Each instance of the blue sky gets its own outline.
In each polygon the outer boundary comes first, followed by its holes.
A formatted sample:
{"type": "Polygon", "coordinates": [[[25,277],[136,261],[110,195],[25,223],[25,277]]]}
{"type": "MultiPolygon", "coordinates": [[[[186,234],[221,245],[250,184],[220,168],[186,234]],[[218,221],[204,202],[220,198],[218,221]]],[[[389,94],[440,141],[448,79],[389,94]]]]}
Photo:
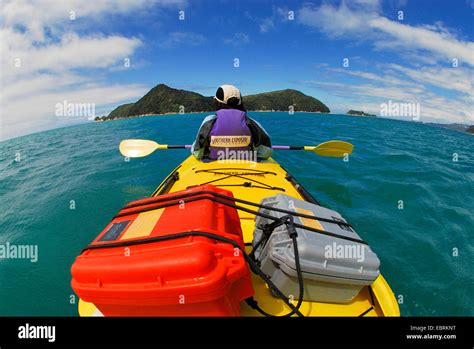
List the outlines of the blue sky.
{"type": "Polygon", "coordinates": [[[221,83],[237,84],[244,95],[286,88],[294,88],[320,99],[334,112],[344,113],[349,109],[358,109],[379,114],[383,102],[418,103],[421,109],[421,121],[474,123],[472,78],[474,59],[473,1],[434,1],[372,0],[300,2],[294,1],[224,1],[146,0],[84,2],[78,1],[2,1],[0,16],[1,53],[2,57],[0,76],[2,91],[0,140],[40,130],[60,126],[80,119],[66,120],[55,115],[55,106],[63,101],[95,104],[97,114],[106,113],[121,103],[135,101],[156,84],[165,83],[173,87],[192,90],[210,96],[221,83]],[[239,67],[234,67],[234,58],[239,58],[239,67]],[[343,67],[343,60],[347,58],[350,66],[343,67]],[[184,11],[184,20],[179,19],[179,11],[184,11]],[[123,65],[126,59],[130,59],[130,67],[123,65]],[[399,11],[403,11],[403,19],[399,19],[399,11]],[[453,59],[457,59],[457,66],[453,66],[453,59]]]}

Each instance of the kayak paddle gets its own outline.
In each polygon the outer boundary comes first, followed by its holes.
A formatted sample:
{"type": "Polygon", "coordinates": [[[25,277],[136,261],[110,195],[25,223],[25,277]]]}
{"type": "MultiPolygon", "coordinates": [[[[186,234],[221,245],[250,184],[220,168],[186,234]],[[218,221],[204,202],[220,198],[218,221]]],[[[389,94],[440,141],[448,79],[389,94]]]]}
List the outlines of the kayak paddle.
{"type": "Polygon", "coordinates": [[[320,144],[316,146],[272,146],[272,149],[287,150],[303,150],[312,151],[316,154],[321,156],[330,157],[343,157],[347,155],[352,153],[353,149],[353,145],[347,142],[336,140],[332,140],[320,144]]]}
{"type": "Polygon", "coordinates": [[[176,146],[168,145],[163,145],[156,142],[150,140],[134,139],[130,139],[121,141],[119,148],[121,154],[125,156],[134,158],[139,157],[144,157],[149,155],[156,150],[187,148],[191,148],[191,145],[187,146],[187,145],[182,146],[180,145],[176,146]]]}
{"type": "MultiPolygon", "coordinates": [[[[137,139],[122,140],[119,146],[120,153],[127,157],[132,157],[132,158],[148,156],[156,150],[175,149],[187,149],[191,148],[191,145],[172,145],[160,144],[154,141],[137,139]]],[[[331,157],[343,157],[353,152],[353,145],[347,142],[335,140],[331,140],[320,144],[316,146],[272,146],[272,149],[281,150],[302,150],[311,151],[320,156],[331,157]]]]}

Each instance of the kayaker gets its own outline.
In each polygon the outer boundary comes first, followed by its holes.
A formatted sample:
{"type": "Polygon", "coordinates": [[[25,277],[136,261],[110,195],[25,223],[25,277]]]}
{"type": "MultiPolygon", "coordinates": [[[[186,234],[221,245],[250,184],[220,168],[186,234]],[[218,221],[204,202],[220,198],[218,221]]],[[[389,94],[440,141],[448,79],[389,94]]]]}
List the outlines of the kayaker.
{"type": "Polygon", "coordinates": [[[194,156],[198,159],[207,160],[222,160],[226,159],[241,160],[250,160],[255,161],[261,159],[268,159],[272,154],[271,142],[269,136],[261,125],[256,121],[248,117],[242,101],[242,97],[239,89],[231,85],[222,85],[217,90],[214,98],[216,109],[216,113],[206,117],[200,127],[195,141],[192,146],[191,151],[194,156]]]}

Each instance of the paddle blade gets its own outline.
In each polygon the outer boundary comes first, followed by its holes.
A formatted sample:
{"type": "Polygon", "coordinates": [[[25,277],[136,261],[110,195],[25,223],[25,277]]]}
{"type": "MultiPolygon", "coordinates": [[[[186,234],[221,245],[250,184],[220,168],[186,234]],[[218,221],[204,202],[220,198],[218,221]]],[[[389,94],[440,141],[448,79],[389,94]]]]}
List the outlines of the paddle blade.
{"type": "Polygon", "coordinates": [[[126,140],[122,140],[119,146],[120,153],[124,156],[134,158],[147,156],[152,153],[157,149],[160,148],[160,145],[154,141],[137,139],[130,139],[126,140]]]}
{"type": "Polygon", "coordinates": [[[347,142],[341,141],[330,141],[319,144],[311,150],[318,155],[322,156],[331,157],[343,157],[347,154],[351,154],[353,150],[353,145],[347,142]]]}

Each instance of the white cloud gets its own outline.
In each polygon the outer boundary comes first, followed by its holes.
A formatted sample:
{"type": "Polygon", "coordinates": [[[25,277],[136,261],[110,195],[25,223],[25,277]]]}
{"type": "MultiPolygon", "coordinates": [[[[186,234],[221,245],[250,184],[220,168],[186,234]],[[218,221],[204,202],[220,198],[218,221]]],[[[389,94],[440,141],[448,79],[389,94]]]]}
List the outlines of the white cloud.
{"type": "Polygon", "coordinates": [[[39,46],[31,44],[28,46],[13,46],[8,45],[8,37],[14,38],[17,34],[3,30],[0,34],[2,38],[6,37],[5,42],[8,46],[4,48],[6,53],[3,57],[2,62],[3,79],[15,78],[29,74],[40,70],[44,70],[50,72],[63,72],[70,69],[87,68],[104,68],[116,64],[121,57],[122,60],[132,54],[141,44],[140,39],[116,36],[100,37],[102,36],[90,37],[80,37],[76,34],[72,33],[68,33],[63,35],[58,43],[54,43],[43,46],[39,46]],[[21,66],[15,68],[15,59],[20,59],[21,66]]]}
{"type": "Polygon", "coordinates": [[[377,75],[377,74],[370,72],[353,70],[344,68],[329,68],[328,66],[327,70],[332,72],[341,73],[363,79],[375,81],[380,83],[396,85],[403,86],[413,86],[413,83],[409,82],[405,80],[402,80],[392,74],[377,75]]]}
{"type": "Polygon", "coordinates": [[[368,8],[374,10],[378,10],[380,7],[380,1],[378,0],[352,0],[352,3],[356,5],[356,6],[358,5],[366,9],[368,8]]]}
{"type": "Polygon", "coordinates": [[[274,19],[270,17],[266,18],[264,18],[261,22],[259,26],[260,32],[265,33],[269,32],[269,31],[275,27],[274,19]]]}
{"type": "Polygon", "coordinates": [[[360,0],[355,2],[343,2],[338,6],[324,3],[320,6],[305,5],[299,10],[297,18],[300,23],[317,29],[332,39],[345,39],[356,43],[360,42],[367,43],[376,51],[390,51],[398,55],[403,63],[392,64],[388,63],[378,63],[371,72],[357,70],[326,67],[325,71],[334,74],[341,74],[360,80],[355,83],[336,83],[329,79],[325,82],[317,81],[304,82],[327,91],[342,99],[341,105],[351,105],[353,110],[362,105],[370,112],[380,112],[380,104],[390,99],[402,103],[421,103],[422,119],[449,122],[474,123],[474,94],[472,77],[474,64],[474,43],[460,39],[453,31],[448,29],[440,22],[428,25],[413,26],[390,20],[382,15],[379,1],[360,0]],[[459,67],[451,67],[454,57],[459,61],[459,67]]]}
{"type": "Polygon", "coordinates": [[[22,98],[16,99],[7,104],[3,111],[6,116],[15,115],[6,119],[7,123],[4,125],[2,138],[7,138],[11,135],[19,136],[28,133],[32,130],[39,130],[51,128],[73,121],[86,121],[88,116],[66,118],[55,115],[56,109],[56,104],[65,102],[82,104],[85,103],[95,104],[95,108],[102,107],[112,106],[120,101],[127,100],[141,96],[149,90],[141,85],[114,85],[110,86],[98,85],[79,85],[80,89],[76,89],[71,85],[66,85],[67,89],[51,89],[40,92],[37,91],[26,98],[22,98]],[[23,115],[27,117],[20,117],[23,115]]]}
{"type": "MultiPolygon", "coordinates": [[[[96,1],[93,3],[81,0],[56,1],[52,0],[38,0],[34,1],[22,0],[2,1],[1,18],[5,27],[20,29],[30,40],[43,42],[49,38],[47,32],[52,31],[53,36],[65,30],[65,28],[72,27],[76,21],[85,20],[90,20],[96,18],[102,18],[105,14],[112,15],[134,11],[149,5],[146,0],[126,0],[114,2],[106,1],[96,1]],[[70,20],[72,14],[76,17],[74,22],[70,20]]],[[[164,4],[182,3],[182,1],[173,1],[160,1],[164,4]]]]}
{"type": "Polygon", "coordinates": [[[394,40],[397,47],[403,47],[407,49],[413,49],[427,51],[432,54],[439,56],[440,61],[443,59],[448,62],[451,62],[453,58],[457,58],[460,62],[464,62],[474,67],[474,43],[470,42],[462,41],[456,38],[444,28],[436,27],[415,27],[390,20],[384,17],[379,17],[371,20],[368,24],[373,28],[388,35],[390,40],[394,40]]]}
{"type": "Polygon", "coordinates": [[[159,47],[167,49],[172,48],[182,45],[189,46],[198,46],[204,43],[207,39],[202,35],[197,33],[189,32],[172,32],[168,34],[166,39],[159,43],[159,47]]]}
{"type": "Polygon", "coordinates": [[[413,80],[422,83],[431,85],[443,89],[458,92],[460,95],[464,94],[469,95],[474,99],[474,92],[472,76],[470,70],[466,68],[447,68],[438,66],[432,67],[427,66],[416,69],[412,69],[395,64],[391,64],[387,66],[404,74],[413,80]]]}
{"type": "Polygon", "coordinates": [[[359,109],[372,113],[380,114],[380,103],[386,103],[390,100],[400,103],[419,103],[421,107],[421,120],[425,121],[469,123],[474,124],[473,92],[472,87],[472,82],[466,69],[456,68],[429,67],[419,70],[392,64],[378,66],[384,72],[380,74],[362,71],[354,71],[349,69],[327,68],[327,72],[352,76],[367,81],[365,82],[347,83],[333,82],[340,80],[333,77],[323,81],[306,80],[301,83],[324,90],[341,99],[339,103],[331,108],[346,111],[350,109],[359,109]],[[449,98],[431,91],[428,86],[433,86],[454,92],[455,96],[449,98]]]}
{"type": "Polygon", "coordinates": [[[99,26],[102,21],[110,21],[114,16],[146,11],[152,6],[160,8],[174,6],[186,6],[186,1],[179,0],[145,1],[147,0],[101,1],[91,2],[79,0],[60,1],[42,0],[32,1],[2,1],[0,16],[0,50],[2,54],[0,58],[0,86],[1,90],[0,111],[0,140],[60,125],[61,120],[54,116],[54,106],[65,100],[72,103],[94,103],[99,110],[121,102],[139,97],[148,89],[143,85],[129,84],[108,86],[105,82],[106,74],[123,65],[125,58],[131,58],[142,43],[139,38],[116,35],[104,35],[100,33],[99,26]]]}
{"type": "Polygon", "coordinates": [[[64,73],[59,76],[50,74],[38,74],[34,76],[24,76],[24,77],[12,80],[7,89],[2,91],[2,97],[6,102],[9,101],[21,100],[33,96],[40,91],[48,91],[54,89],[61,89],[69,87],[67,86],[80,85],[85,82],[89,81],[86,77],[70,73],[64,73]]]}
{"type": "Polygon", "coordinates": [[[250,38],[247,34],[239,32],[236,32],[232,37],[224,39],[224,43],[227,44],[235,46],[241,46],[250,43],[250,38]]]}
{"type": "Polygon", "coordinates": [[[298,12],[296,18],[302,24],[317,28],[330,37],[335,38],[345,36],[348,34],[362,36],[363,33],[367,31],[367,27],[366,23],[377,14],[374,12],[369,12],[358,10],[354,10],[350,8],[343,1],[340,6],[336,7],[328,4],[324,4],[318,7],[311,5],[304,5],[298,12]]]}
{"type": "Polygon", "coordinates": [[[359,6],[351,7],[343,2],[338,6],[324,4],[318,7],[306,5],[299,10],[297,18],[300,23],[316,28],[332,38],[355,38],[359,40],[370,40],[375,47],[392,50],[402,55],[407,51],[417,51],[421,54],[435,55],[438,60],[449,62],[455,57],[462,63],[474,66],[474,43],[460,40],[440,23],[432,25],[416,27],[391,20],[379,14],[372,5],[364,7],[359,6]]]}
{"type": "MultiPolygon", "coordinates": [[[[275,29],[278,23],[287,22],[289,19],[289,9],[285,7],[272,6],[272,10],[271,15],[262,19],[256,19],[259,24],[259,29],[261,33],[267,33],[272,30],[275,29]]],[[[251,15],[250,18],[255,20],[251,15]]],[[[247,15],[249,17],[248,12],[247,15]]]]}

